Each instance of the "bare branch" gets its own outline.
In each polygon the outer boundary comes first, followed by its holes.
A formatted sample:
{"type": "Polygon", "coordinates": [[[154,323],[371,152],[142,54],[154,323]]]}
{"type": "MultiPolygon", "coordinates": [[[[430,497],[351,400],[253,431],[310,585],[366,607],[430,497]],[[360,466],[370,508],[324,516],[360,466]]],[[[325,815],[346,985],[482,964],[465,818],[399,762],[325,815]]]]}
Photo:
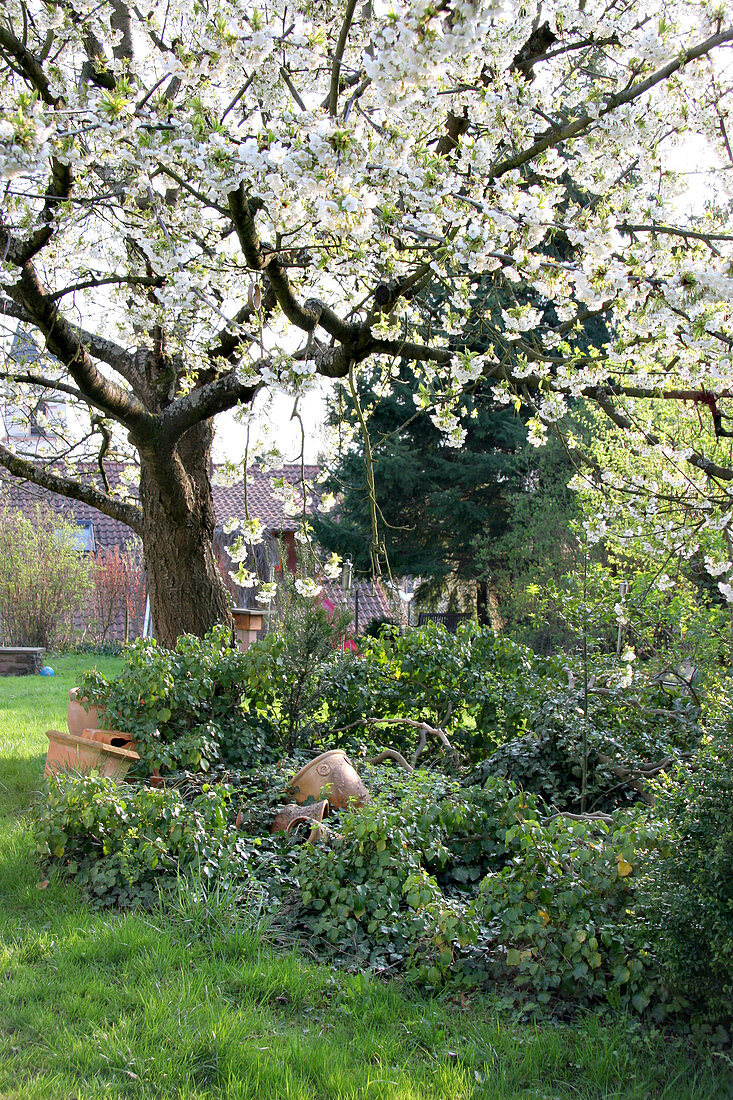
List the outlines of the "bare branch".
{"type": "Polygon", "coordinates": [[[713,241],[733,241],[733,234],[716,233],[671,226],[666,226],[654,224],[632,224],[623,222],[618,224],[618,230],[627,233],[646,233],[664,235],[673,235],[702,241],[706,243],[713,241]]]}
{"type": "Polygon", "coordinates": [[[341,65],[348,37],[356,7],[356,0],[347,0],[346,8],[337,43],[335,50],[332,64],[328,107],[330,116],[335,118],[337,114],[341,65]]]}
{"type": "Polygon", "coordinates": [[[57,300],[69,294],[80,290],[91,289],[105,285],[135,285],[151,287],[161,287],[164,283],[164,278],[160,276],[147,277],[143,276],[106,276],[102,277],[92,277],[67,286],[48,295],[50,300],[57,300]]]}
{"type": "MultiPolygon", "coordinates": [[[[74,331],[79,340],[86,348],[90,355],[111,367],[129,382],[133,389],[137,389],[141,383],[141,375],[135,363],[135,357],[120,345],[109,339],[83,329],[74,327],[74,331]]],[[[10,298],[0,298],[0,316],[5,315],[40,330],[34,316],[20,304],[10,298]]],[[[82,399],[87,400],[86,395],[79,393],[82,399]]]]}

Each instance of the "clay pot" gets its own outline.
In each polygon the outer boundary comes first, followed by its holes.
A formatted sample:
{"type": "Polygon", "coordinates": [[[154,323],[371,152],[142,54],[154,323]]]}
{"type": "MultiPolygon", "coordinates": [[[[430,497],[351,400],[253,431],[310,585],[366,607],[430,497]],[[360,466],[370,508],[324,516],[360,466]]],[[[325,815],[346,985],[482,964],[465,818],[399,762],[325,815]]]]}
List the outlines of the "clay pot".
{"type": "Polygon", "coordinates": [[[328,815],[329,805],[327,798],[320,801],[304,806],[297,804],[289,804],[281,808],[272,822],[270,829],[270,833],[281,832],[290,833],[293,828],[304,822],[314,824],[308,837],[308,843],[312,844],[327,837],[328,831],[322,824],[323,818],[328,815]]]}
{"type": "Polygon", "coordinates": [[[132,734],[121,731],[91,728],[85,728],[82,732],[81,736],[86,739],[120,748],[126,748],[136,752],[137,747],[132,734]]]}
{"type": "Polygon", "coordinates": [[[299,803],[304,803],[310,796],[315,800],[326,798],[332,808],[345,808],[349,805],[360,806],[369,800],[369,793],[355,770],[342,750],[331,750],[322,754],[301,769],[290,783],[288,790],[299,803]]]}
{"type": "Polygon", "coordinates": [[[110,744],[57,731],[47,731],[49,745],[44,774],[47,777],[61,770],[70,770],[86,772],[95,771],[105,776],[120,780],[125,776],[131,764],[139,760],[137,752],[110,744]]]}
{"type": "MultiPolygon", "coordinates": [[[[137,745],[132,734],[122,731],[99,729],[87,729],[82,730],[82,738],[119,748],[126,748],[136,753],[137,745]]],[[[158,768],[154,768],[150,776],[150,785],[155,788],[164,787],[164,781],[158,768]]]]}
{"type": "Polygon", "coordinates": [[[81,737],[84,729],[97,729],[102,728],[99,711],[104,709],[93,705],[87,710],[78,696],[78,688],[72,688],[69,692],[69,702],[67,712],[67,724],[69,732],[72,736],[81,737]]]}

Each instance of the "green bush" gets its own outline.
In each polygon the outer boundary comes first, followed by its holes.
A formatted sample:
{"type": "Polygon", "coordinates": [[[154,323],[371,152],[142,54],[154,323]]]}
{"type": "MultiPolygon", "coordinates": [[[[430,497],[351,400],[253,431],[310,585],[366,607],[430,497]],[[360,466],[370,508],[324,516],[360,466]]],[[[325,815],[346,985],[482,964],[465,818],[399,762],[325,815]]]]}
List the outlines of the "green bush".
{"type": "Polygon", "coordinates": [[[669,820],[671,845],[654,861],[647,883],[647,908],[654,924],[656,944],[667,981],[700,1011],[728,1021],[732,1016],[733,994],[733,748],[730,743],[704,746],[685,770],[660,781],[656,812],[669,820]]]}
{"type": "Polygon", "coordinates": [[[303,847],[297,871],[304,908],[303,924],[328,950],[336,949],[348,959],[359,960],[380,971],[406,968],[414,977],[436,983],[453,962],[456,952],[475,940],[477,934],[468,915],[467,886],[471,878],[478,879],[492,859],[500,858],[502,828],[489,828],[503,823],[513,792],[503,784],[462,791],[456,782],[436,773],[418,772],[408,776],[379,768],[369,774],[373,800],[356,812],[344,813],[329,846],[303,847]]]}
{"type": "Polygon", "coordinates": [[[508,850],[513,846],[518,850],[503,869],[488,875],[480,885],[475,907],[477,917],[490,927],[494,945],[501,950],[495,961],[495,973],[504,971],[517,987],[530,992],[541,1005],[558,995],[582,1002],[603,999],[615,1005],[623,1004],[641,1012],[651,1005],[662,1013],[663,994],[650,944],[650,931],[635,907],[639,872],[658,843],[658,830],[641,816],[627,816],[611,829],[602,822],[573,822],[560,817],[543,824],[533,803],[528,800],[504,839],[508,850]]]}
{"type": "Polygon", "coordinates": [[[188,635],[178,638],[175,650],[165,650],[152,639],[140,639],[124,650],[125,667],[114,681],[91,669],[82,680],[81,689],[91,702],[103,705],[109,726],[134,734],[144,767],[170,772],[186,768],[207,771],[217,760],[238,767],[275,759],[280,745],[280,724],[275,711],[277,669],[281,659],[281,642],[274,636],[242,652],[232,646],[228,631],[218,627],[201,639],[188,635]]]}
{"type": "Polygon", "coordinates": [[[636,892],[639,875],[659,837],[643,817],[629,817],[611,832],[604,825],[540,820],[537,799],[497,779],[465,789],[447,776],[423,770],[410,774],[388,767],[364,769],[372,800],[359,810],[345,810],[329,819],[330,840],[312,846],[296,836],[269,835],[272,816],[299,761],[293,758],[251,774],[226,771],[226,781],[211,785],[199,774],[181,776],[178,789],[150,789],[88,776],[65,775],[51,780],[38,820],[37,843],[47,865],[76,880],[97,904],[156,905],[160,892],[181,891],[183,881],[219,883],[230,896],[252,897],[253,889],[269,911],[287,912],[291,922],[326,958],[384,973],[404,973],[412,980],[434,986],[455,979],[506,984],[508,979],[540,1005],[556,998],[664,1011],[664,999],[636,892]]]}
{"type": "MultiPolygon", "coordinates": [[[[364,720],[420,720],[445,729],[465,764],[474,764],[473,781],[482,782],[491,775],[505,778],[536,794],[556,810],[580,810],[584,734],[590,751],[587,803],[608,810],[638,798],[638,790],[623,785],[605,762],[634,765],[640,761],[657,761],[692,750],[701,736],[698,713],[687,693],[640,672],[628,679],[611,658],[597,657],[590,670],[591,687],[585,715],[581,671],[558,659],[535,656],[530,650],[473,623],[462,624],[453,636],[441,624],[429,623],[404,635],[388,633],[364,641],[362,657],[347,654],[334,658],[324,672],[319,688],[328,708],[328,737],[351,751],[365,743],[372,747],[391,745],[409,757],[417,744],[416,730],[405,724],[365,725],[364,720]]],[[[437,740],[430,738],[427,757],[444,768],[450,764],[437,740]]]]}
{"type": "MultiPolygon", "coordinates": [[[[525,732],[533,704],[531,674],[558,676],[560,666],[533,657],[531,652],[473,623],[462,623],[454,636],[441,624],[430,622],[403,635],[386,629],[376,637],[363,639],[361,658],[347,653],[333,660],[322,676],[321,691],[327,700],[331,727],[342,729],[367,718],[385,719],[404,718],[416,719],[447,729],[456,747],[469,759],[479,760],[509,737],[525,732]]],[[[417,739],[414,731],[393,725],[389,732],[390,742],[409,754],[417,739]]],[[[357,734],[347,731],[339,737],[348,746],[363,735],[363,730],[357,734]]]]}
{"type": "Polygon", "coordinates": [[[26,515],[14,509],[0,508],[0,634],[9,645],[50,648],[72,634],[74,611],[84,606],[86,598],[92,587],[90,555],[80,552],[77,544],[78,528],[64,517],[46,506],[38,504],[26,515]]]}
{"type": "Polygon", "coordinates": [[[637,905],[637,884],[651,852],[659,845],[659,830],[642,815],[627,815],[613,830],[601,822],[574,822],[561,817],[543,824],[536,798],[494,778],[483,787],[460,788],[456,782],[431,772],[390,775],[376,768],[369,781],[375,796],[367,807],[344,815],[329,847],[303,848],[297,870],[304,910],[302,925],[323,948],[381,971],[405,969],[414,979],[436,984],[450,973],[503,984],[509,981],[540,1005],[560,999],[588,1004],[601,1002],[664,1015],[671,1007],[659,979],[648,928],[637,905]]]}

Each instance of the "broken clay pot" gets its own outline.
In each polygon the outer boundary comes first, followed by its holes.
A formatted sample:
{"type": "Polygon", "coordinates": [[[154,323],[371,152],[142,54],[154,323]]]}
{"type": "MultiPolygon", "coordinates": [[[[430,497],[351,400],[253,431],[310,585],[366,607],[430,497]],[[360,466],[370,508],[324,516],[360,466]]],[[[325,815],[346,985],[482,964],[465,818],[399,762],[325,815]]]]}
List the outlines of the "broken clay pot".
{"type": "Polygon", "coordinates": [[[136,751],[58,731],[47,731],[49,745],[44,773],[45,777],[62,770],[71,770],[83,772],[98,771],[101,775],[120,780],[125,776],[130,765],[140,759],[136,751]]]}
{"type": "Polygon", "coordinates": [[[86,739],[120,748],[125,748],[135,751],[137,747],[132,734],[121,731],[104,729],[90,728],[84,728],[82,732],[81,736],[86,739]]]}
{"type": "Polygon", "coordinates": [[[304,806],[296,803],[287,805],[281,808],[272,822],[270,829],[271,833],[280,832],[290,833],[296,826],[302,823],[311,823],[313,827],[308,837],[308,842],[312,844],[327,837],[328,831],[322,824],[324,817],[328,815],[329,805],[327,798],[320,801],[304,806]]]}
{"type": "Polygon", "coordinates": [[[331,807],[339,809],[349,806],[361,806],[369,800],[369,794],[360,777],[342,750],[331,750],[317,757],[298,772],[289,785],[288,790],[299,803],[305,802],[308,798],[319,799],[326,798],[331,807]]]}

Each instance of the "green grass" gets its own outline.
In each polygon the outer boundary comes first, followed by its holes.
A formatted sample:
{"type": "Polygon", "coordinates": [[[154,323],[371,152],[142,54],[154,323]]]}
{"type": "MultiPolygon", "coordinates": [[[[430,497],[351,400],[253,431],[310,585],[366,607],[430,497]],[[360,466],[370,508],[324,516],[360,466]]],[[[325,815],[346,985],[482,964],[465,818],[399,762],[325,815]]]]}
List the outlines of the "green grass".
{"type": "MultiPolygon", "coordinates": [[[[31,806],[41,785],[47,728],[64,728],[67,691],[91,659],[66,657],[52,661],[57,677],[0,679],[0,1093],[2,1100],[81,1100],[104,1098],[199,1100],[258,1098],[270,1100],[420,1100],[424,1098],[508,1100],[608,1100],[612,1098],[688,1100],[733,1096],[730,1064],[723,1056],[675,1043],[622,1019],[613,1025],[590,1017],[568,1024],[526,1025],[483,996],[423,999],[370,978],[329,969],[282,942],[282,933],[254,903],[243,909],[215,890],[206,903],[194,903],[183,886],[177,903],[160,912],[119,914],[90,909],[74,888],[53,879],[45,890],[33,840],[31,806]]],[[[93,661],[108,674],[119,666],[112,658],[93,661]]]]}

